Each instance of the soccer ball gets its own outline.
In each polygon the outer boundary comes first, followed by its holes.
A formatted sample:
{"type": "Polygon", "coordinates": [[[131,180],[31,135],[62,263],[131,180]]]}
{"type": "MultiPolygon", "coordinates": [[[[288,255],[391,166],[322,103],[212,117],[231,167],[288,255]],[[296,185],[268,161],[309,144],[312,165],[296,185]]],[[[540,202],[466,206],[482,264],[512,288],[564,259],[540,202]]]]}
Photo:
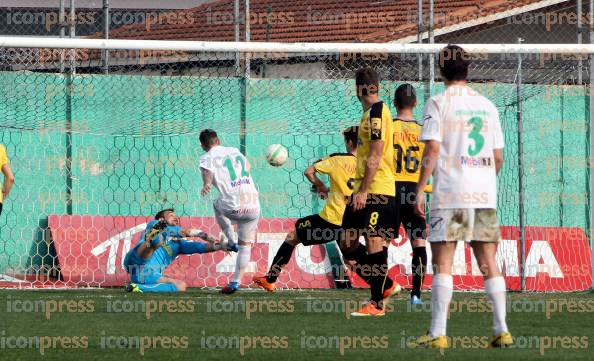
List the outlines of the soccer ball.
{"type": "Polygon", "coordinates": [[[266,152],[266,159],[269,164],[276,167],[281,166],[287,161],[288,157],[288,153],[287,149],[283,146],[279,144],[272,144],[267,147],[266,152]]]}

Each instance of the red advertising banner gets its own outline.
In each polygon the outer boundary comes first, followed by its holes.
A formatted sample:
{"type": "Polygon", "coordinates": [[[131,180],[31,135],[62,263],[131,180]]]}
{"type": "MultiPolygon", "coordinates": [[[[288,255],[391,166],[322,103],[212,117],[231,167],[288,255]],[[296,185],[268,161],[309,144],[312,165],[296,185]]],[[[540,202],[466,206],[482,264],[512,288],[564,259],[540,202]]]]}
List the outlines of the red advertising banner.
{"type": "MultiPolygon", "coordinates": [[[[76,216],[52,215],[48,218],[63,279],[67,283],[82,286],[121,286],[129,280],[122,264],[124,256],[139,239],[150,217],[119,216],[76,216]]],[[[592,283],[591,254],[588,239],[581,228],[571,227],[527,227],[525,233],[526,243],[525,256],[526,289],[537,291],[567,291],[588,289],[592,283]]],[[[180,255],[165,273],[171,277],[183,279],[192,287],[212,287],[225,285],[233,273],[235,265],[235,254],[227,255],[221,251],[199,255],[180,255]]],[[[331,263],[323,246],[306,247],[298,246],[292,258],[276,284],[282,288],[334,288],[331,263]]],[[[256,244],[252,248],[251,263],[242,283],[249,284],[253,273],[265,274],[277,250],[284,240],[286,233],[293,229],[294,219],[269,218],[260,220],[256,244]]],[[[519,232],[518,227],[502,226],[502,240],[497,251],[497,260],[506,278],[507,288],[515,290],[520,290],[520,251],[519,232]]],[[[456,289],[482,289],[483,281],[470,247],[463,242],[459,242],[455,256],[453,275],[456,289]]],[[[399,239],[392,241],[389,250],[390,275],[404,286],[410,286],[411,246],[402,231],[399,239]]],[[[199,228],[214,235],[219,235],[220,230],[213,217],[180,217],[182,227],[199,228]]],[[[367,286],[356,276],[351,276],[352,283],[359,288],[367,286]]],[[[432,270],[429,265],[424,287],[430,287],[432,270]]]]}
{"type": "MultiPolygon", "coordinates": [[[[582,229],[577,227],[525,227],[525,260],[526,290],[535,291],[572,291],[589,289],[592,284],[592,258],[588,238],[582,229]]],[[[502,239],[499,244],[496,258],[500,268],[506,279],[507,288],[513,290],[521,290],[521,245],[519,228],[512,226],[501,226],[502,239]]],[[[455,253],[453,266],[454,288],[460,290],[474,290],[483,289],[483,279],[470,245],[459,240],[455,253]]],[[[390,277],[395,278],[401,285],[411,286],[410,282],[412,249],[403,229],[401,227],[399,240],[393,240],[389,248],[390,277]]],[[[431,265],[428,265],[427,276],[424,281],[424,288],[430,288],[433,271],[431,265]]],[[[351,282],[358,287],[366,287],[365,282],[354,274],[351,282]]],[[[427,250],[429,263],[431,263],[431,250],[428,245],[427,250]]]]}
{"type": "MultiPolygon", "coordinates": [[[[117,216],[76,216],[50,215],[48,219],[63,281],[83,286],[120,286],[128,282],[128,276],[122,265],[125,255],[138,241],[151,217],[117,216]]],[[[236,254],[227,255],[223,252],[191,255],[180,255],[164,273],[171,277],[185,280],[190,287],[210,287],[226,285],[234,271],[236,254]]],[[[298,247],[295,254],[278,281],[279,287],[298,288],[330,288],[334,287],[331,265],[323,246],[298,247]]],[[[277,250],[285,239],[285,234],[294,227],[294,219],[265,219],[260,221],[258,228],[257,242],[252,248],[251,262],[242,283],[249,284],[254,272],[265,274],[277,250]]],[[[180,225],[185,228],[198,228],[216,236],[221,232],[213,217],[180,217],[180,225]]]]}

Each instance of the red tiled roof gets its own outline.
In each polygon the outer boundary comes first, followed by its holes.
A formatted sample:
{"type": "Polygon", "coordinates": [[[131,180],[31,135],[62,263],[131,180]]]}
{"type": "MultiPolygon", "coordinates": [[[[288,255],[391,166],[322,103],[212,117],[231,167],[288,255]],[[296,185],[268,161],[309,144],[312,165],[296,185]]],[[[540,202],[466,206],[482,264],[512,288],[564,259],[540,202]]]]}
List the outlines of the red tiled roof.
{"type": "MultiPolygon", "coordinates": [[[[310,0],[301,2],[290,0],[250,0],[251,41],[302,42],[384,42],[393,41],[416,33],[416,12],[417,0],[310,0]],[[267,31],[266,17],[271,11],[271,25],[267,31]]],[[[221,0],[190,9],[169,13],[170,17],[164,17],[155,25],[138,24],[119,27],[110,32],[111,39],[189,40],[234,41],[233,0],[221,0]]],[[[437,0],[435,4],[435,29],[479,18],[541,1],[542,0],[437,0]]],[[[425,7],[423,16],[427,16],[429,8],[425,7]]],[[[241,26],[241,41],[245,27],[241,26]]],[[[92,37],[101,37],[100,33],[92,37]]]]}

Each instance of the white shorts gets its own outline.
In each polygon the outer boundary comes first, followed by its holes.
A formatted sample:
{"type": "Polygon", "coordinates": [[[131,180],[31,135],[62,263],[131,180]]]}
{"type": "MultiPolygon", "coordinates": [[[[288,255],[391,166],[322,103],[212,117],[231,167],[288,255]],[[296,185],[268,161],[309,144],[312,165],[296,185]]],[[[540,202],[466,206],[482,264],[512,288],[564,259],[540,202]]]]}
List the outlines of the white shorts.
{"type": "Polygon", "coordinates": [[[228,209],[217,200],[212,204],[215,212],[215,218],[228,240],[232,241],[236,241],[233,232],[232,225],[237,225],[237,239],[246,242],[253,242],[256,237],[257,227],[260,216],[260,208],[242,209],[236,210],[228,209]]]}
{"type": "Polygon", "coordinates": [[[457,241],[461,240],[468,241],[499,242],[501,237],[498,219],[496,209],[486,209],[459,208],[455,209],[436,209],[430,211],[429,230],[428,242],[457,241]]]}

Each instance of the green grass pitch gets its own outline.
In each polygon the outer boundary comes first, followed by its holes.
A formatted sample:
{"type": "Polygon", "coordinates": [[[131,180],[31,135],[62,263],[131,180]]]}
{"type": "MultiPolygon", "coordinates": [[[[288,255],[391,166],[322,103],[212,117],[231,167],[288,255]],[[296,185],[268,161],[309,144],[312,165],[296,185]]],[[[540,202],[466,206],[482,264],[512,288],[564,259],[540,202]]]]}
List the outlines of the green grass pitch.
{"type": "MultiPolygon", "coordinates": [[[[281,291],[274,294],[246,290],[224,298],[214,290],[191,290],[184,294],[126,294],[120,289],[63,291],[57,290],[0,290],[0,360],[149,360],[444,360],[590,360],[594,358],[594,298],[592,293],[548,294],[508,293],[508,323],[518,345],[510,349],[486,349],[484,341],[491,337],[491,314],[482,293],[455,293],[448,329],[455,347],[443,351],[410,349],[406,345],[411,338],[422,334],[428,329],[430,318],[429,304],[412,309],[408,304],[408,291],[393,300],[384,318],[349,319],[346,312],[369,295],[366,290],[327,290],[281,291]]],[[[424,300],[430,300],[430,293],[424,293],[424,300]]]]}

